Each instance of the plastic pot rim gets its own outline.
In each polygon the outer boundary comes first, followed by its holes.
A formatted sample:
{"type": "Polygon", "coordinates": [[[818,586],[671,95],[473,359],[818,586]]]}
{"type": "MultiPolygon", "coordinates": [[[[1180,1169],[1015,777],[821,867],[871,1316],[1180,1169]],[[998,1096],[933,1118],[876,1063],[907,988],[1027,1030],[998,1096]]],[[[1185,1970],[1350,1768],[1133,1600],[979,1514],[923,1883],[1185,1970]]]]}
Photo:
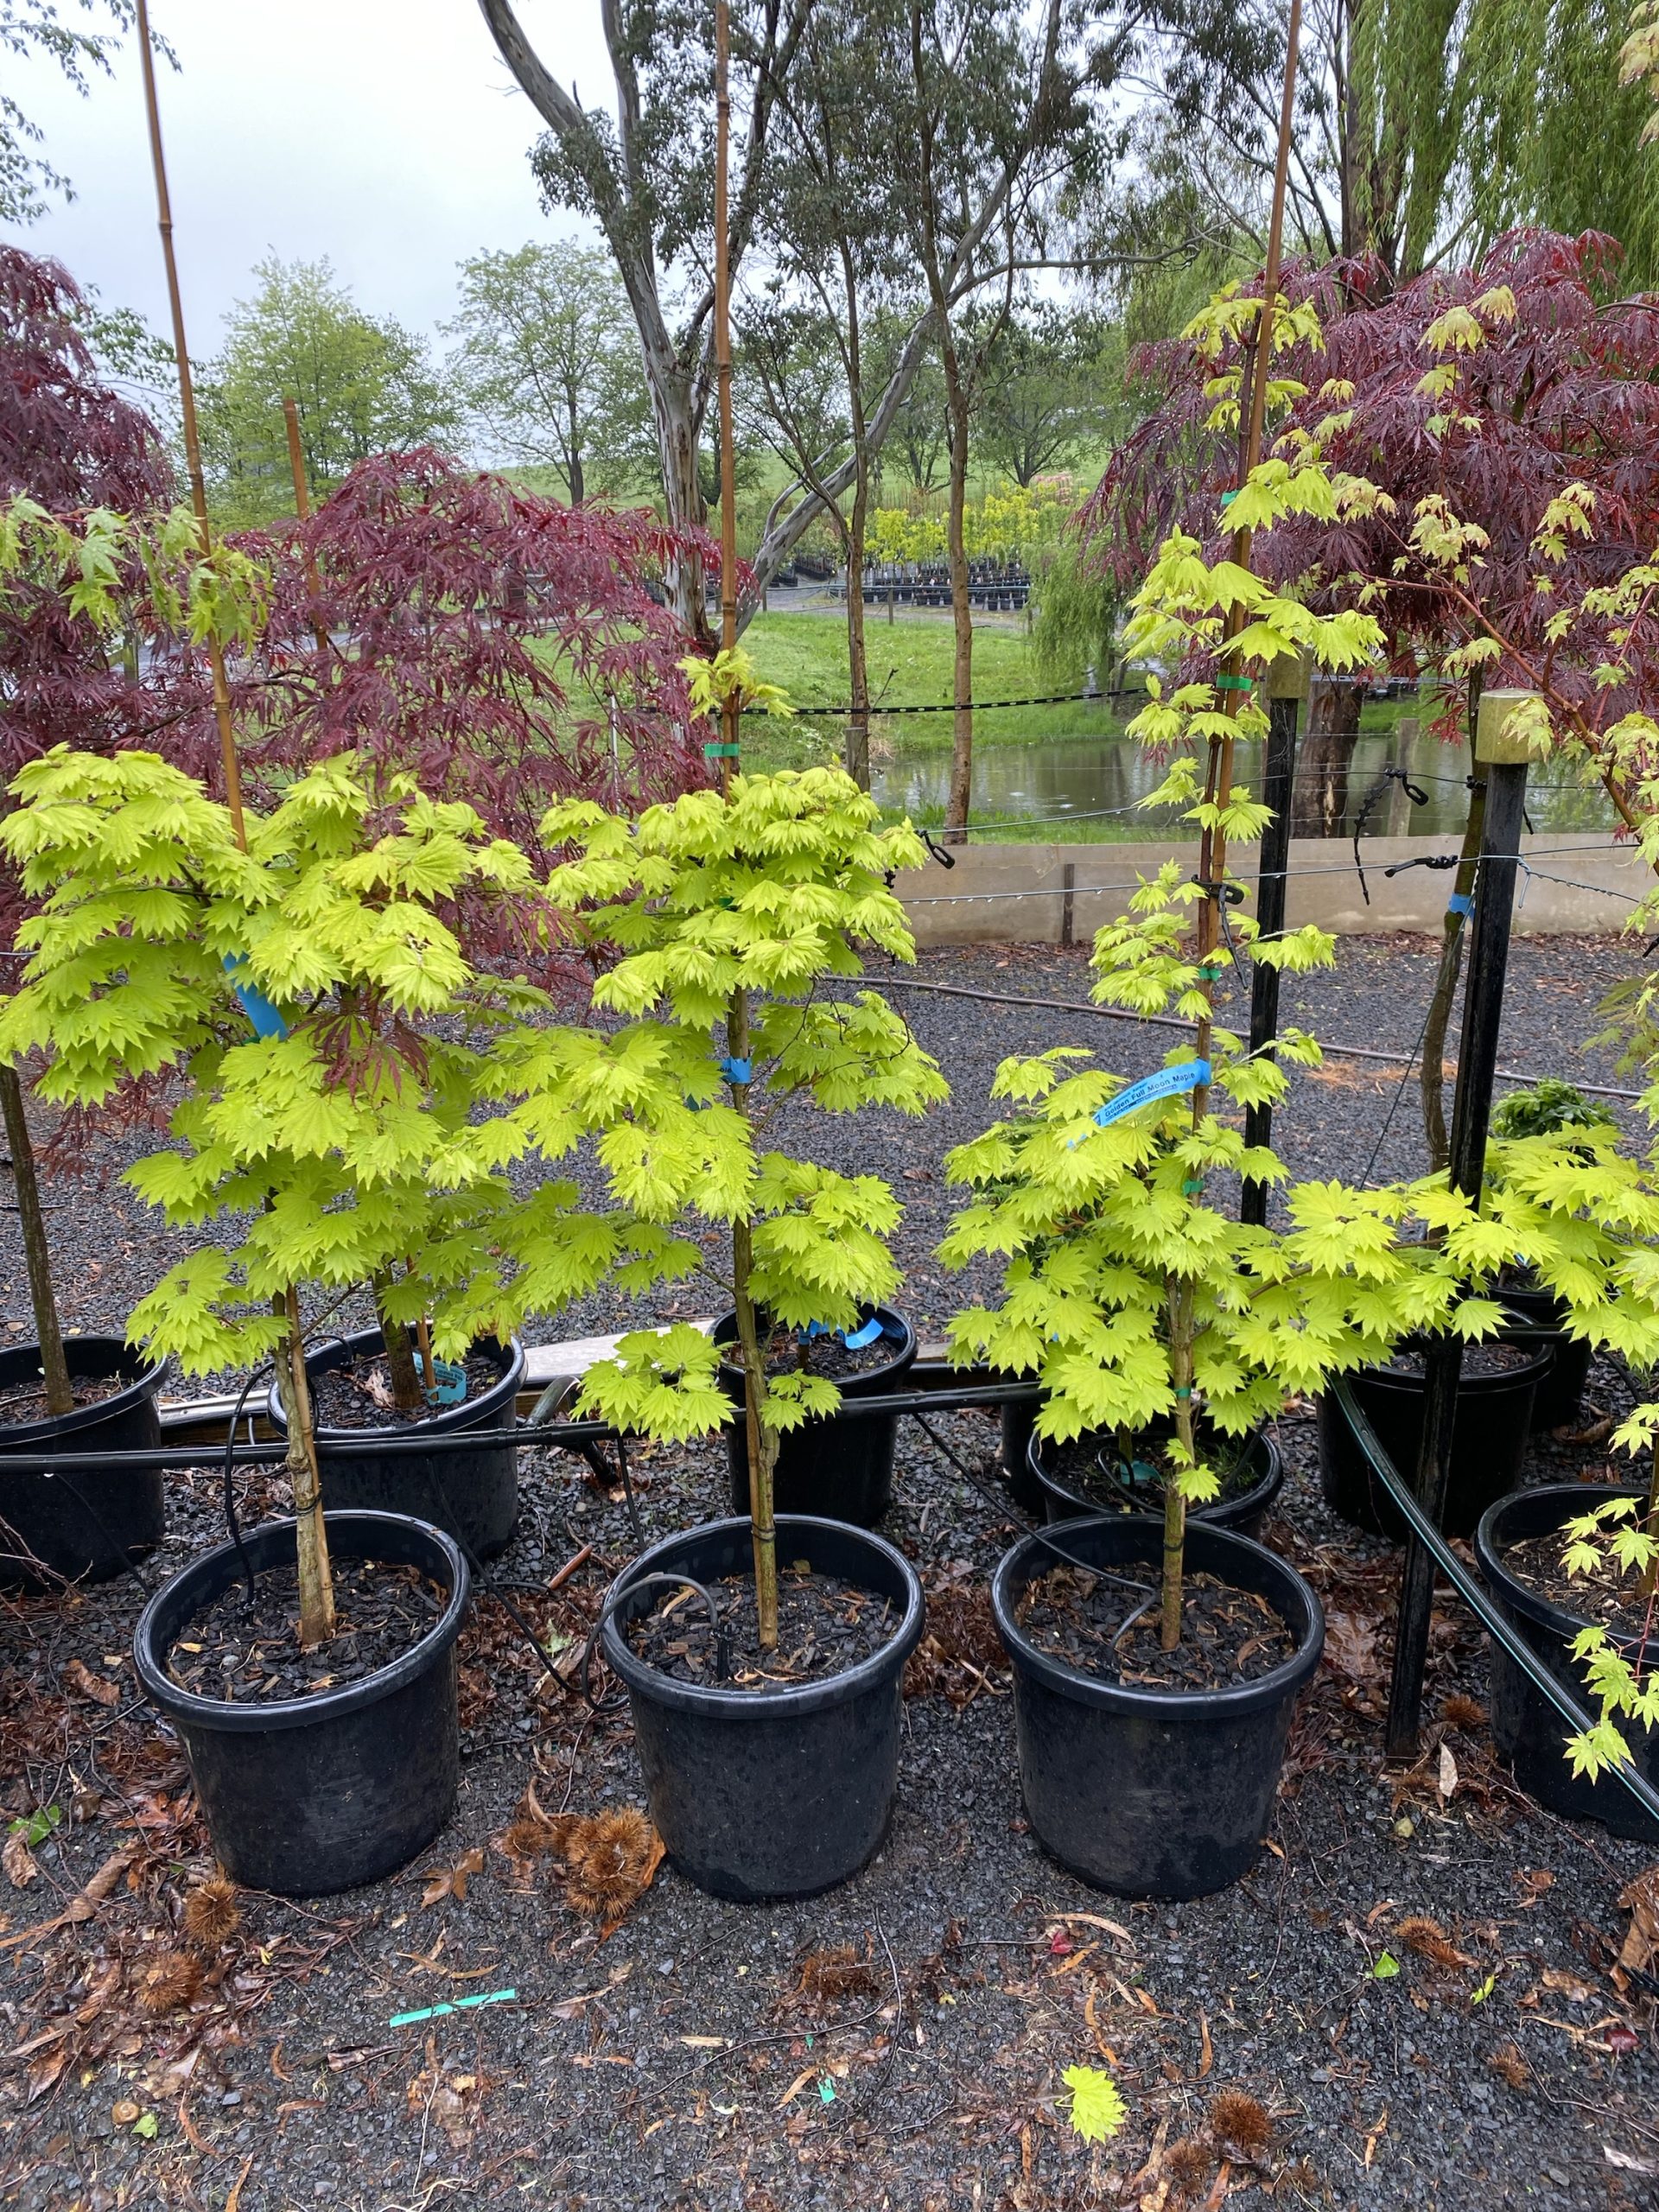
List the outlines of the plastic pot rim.
{"type": "MultiPolygon", "coordinates": [[[[425,1673],[457,1638],[470,1594],[470,1573],[460,1547],[444,1531],[416,1516],[359,1510],[324,1511],[332,1557],[374,1559],[373,1532],[388,1527],[412,1529],[427,1541],[448,1575],[448,1599],[442,1613],[423,1637],[395,1661],[359,1681],[308,1698],[245,1704],[211,1699],[181,1688],[151,1655],[160,1617],[174,1609],[180,1587],[195,1580],[204,1586],[200,1602],[206,1602],[239,1579],[240,1567],[235,1545],[228,1540],[194,1559],[166,1580],[149,1600],[135,1627],[132,1642],[135,1666],[146,1693],[171,1722],[233,1735],[283,1731],[347,1716],[388,1698],[425,1673]],[[350,1544],[353,1535],[365,1540],[360,1548],[350,1544]]],[[[265,1522],[245,1534],[244,1541],[257,1567],[283,1562],[296,1522],[288,1518],[265,1522]],[[283,1546],[274,1560],[261,1560],[255,1548],[271,1552],[281,1539],[283,1546]]]]}
{"type": "MultiPolygon", "coordinates": [[[[1482,1577],[1496,1597],[1536,1626],[1550,1630],[1567,1642],[1593,1623],[1586,1617],[1568,1611],[1545,1598],[1506,1567],[1495,1533],[1498,1517],[1520,1500],[1547,1502],[1585,1512],[1611,1497],[1624,1496],[1641,1501],[1646,1494],[1638,1488],[1614,1484],[1557,1484],[1535,1485],[1506,1493],[1484,1511],[1474,1532],[1473,1548],[1482,1577]]],[[[1630,1651],[1659,1645],[1659,1631],[1644,1637],[1629,1631],[1608,1630],[1608,1642],[1616,1649],[1630,1651]]]]}
{"type": "MultiPolygon", "coordinates": [[[[1264,1427],[1251,1432],[1250,1441],[1262,1443],[1269,1459],[1266,1472],[1246,1488],[1220,1497],[1205,1506],[1191,1509],[1190,1518],[1211,1525],[1211,1516],[1223,1507],[1241,1513],[1247,1509],[1265,1513],[1283,1487],[1285,1473],[1282,1449],[1264,1427]]],[[[1071,1487],[1041,1464],[1039,1454],[1052,1443],[1033,1433],[1027,1446],[1027,1469],[1042,1489],[1075,1507],[1079,1516],[1092,1518],[1124,1512],[1124,1509],[1104,1501],[1095,1501],[1071,1487]]]]}
{"type": "MultiPolygon", "coordinates": [[[[158,1391],[167,1374],[166,1359],[142,1366],[139,1372],[121,1391],[90,1405],[76,1407],[70,1413],[16,1423],[0,1421],[0,1453],[36,1443],[53,1440],[129,1410],[158,1391]]],[[[93,1351],[107,1347],[108,1372],[121,1373],[123,1363],[142,1362],[145,1356],[120,1338],[98,1335],[65,1338],[66,1355],[77,1347],[93,1351]]],[[[25,1342],[3,1348],[11,1352],[39,1351],[38,1343],[25,1342]]],[[[81,1370],[72,1366],[72,1376],[81,1370]]]]}
{"type": "MultiPolygon", "coordinates": [[[[901,1324],[905,1333],[895,1344],[890,1357],[884,1363],[836,1381],[836,1386],[842,1396],[876,1395],[889,1376],[912,1363],[918,1339],[913,1325],[906,1314],[878,1303],[865,1309],[868,1317],[880,1317],[885,1325],[889,1320],[901,1324]]],[[[743,1367],[721,1358],[718,1371],[724,1388],[741,1398],[745,1374],[743,1367]]],[[[735,1340],[735,1313],[731,1311],[718,1319],[710,1332],[710,1339],[718,1348],[735,1340]]],[[[834,1414],[809,1417],[814,1421],[834,1420],[834,1414]]]]}
{"type": "MultiPolygon", "coordinates": [[[[1295,1568],[1256,1540],[1210,1524],[1193,1522],[1189,1532],[1266,1562],[1274,1573],[1286,1577],[1308,1611],[1306,1624],[1284,1623],[1298,1640],[1295,1650],[1265,1675],[1222,1688],[1157,1688],[1109,1682],[1060,1662],[1030,1642],[1013,1618],[1012,1592],[1029,1579],[1020,1573],[1027,1560],[1046,1548],[1035,1533],[1019,1538],[998,1563],[991,1582],[992,1605],[999,1631],[1021,1665],[1047,1688],[1100,1709],[1155,1719],[1201,1708],[1219,1718],[1238,1718],[1282,1700],[1313,1675],[1322,1651],[1325,1634],[1324,1612],[1317,1594],[1295,1568]]],[[[1149,1564],[1155,1566],[1161,1551],[1162,1523],[1148,1516],[1097,1514],[1057,1524],[1042,1534],[1058,1543],[1067,1535],[1104,1524],[1126,1535],[1145,1536],[1149,1564]]],[[[1109,1563],[1117,1565],[1135,1555],[1131,1552],[1109,1563]]]]}
{"type": "Polygon", "coordinates": [[[639,1554],[619,1573],[606,1596],[602,1641],[606,1662],[626,1686],[663,1707],[705,1718],[773,1719],[799,1718],[849,1702],[877,1685],[888,1673],[902,1668],[920,1640],[925,1605],[920,1580],[912,1565],[893,1544],[860,1526],[818,1516],[779,1515],[774,1522],[781,1548],[785,1534],[826,1529],[881,1555],[898,1570],[906,1592],[906,1609],[895,1630],[878,1649],[842,1674],[791,1688],[758,1693],[677,1681],[637,1659],[619,1630],[612,1601],[651,1572],[673,1572],[677,1553],[692,1543],[741,1530],[747,1541],[751,1524],[747,1516],[729,1516],[670,1535],[639,1554]]]}
{"type": "MultiPolygon", "coordinates": [[[[341,1427],[314,1423],[314,1435],[320,1445],[346,1444],[371,1445],[442,1434],[478,1426],[480,1412],[493,1410],[517,1395],[527,1365],[527,1356],[521,1340],[516,1336],[499,1347],[507,1361],[496,1382],[479,1396],[384,1427],[341,1427]]],[[[384,1342],[383,1332],[378,1327],[322,1339],[306,1351],[307,1378],[321,1369],[324,1354],[337,1347],[367,1350],[384,1342]]],[[[278,1385],[273,1381],[267,1395],[267,1415],[278,1433],[286,1435],[286,1418],[278,1385]]],[[[474,1339],[473,1350],[484,1344],[500,1344],[499,1339],[484,1337],[474,1339]]]]}
{"type": "MultiPolygon", "coordinates": [[[[1521,1365],[1484,1376],[1460,1375],[1458,1395],[1487,1395],[1541,1380],[1554,1361],[1553,1344],[1530,1350],[1517,1343],[1510,1347],[1526,1353],[1521,1365]]],[[[1419,1394],[1427,1389],[1427,1376],[1402,1373],[1388,1368],[1364,1365],[1354,1371],[1351,1380],[1363,1382],[1364,1387],[1419,1394]]]]}

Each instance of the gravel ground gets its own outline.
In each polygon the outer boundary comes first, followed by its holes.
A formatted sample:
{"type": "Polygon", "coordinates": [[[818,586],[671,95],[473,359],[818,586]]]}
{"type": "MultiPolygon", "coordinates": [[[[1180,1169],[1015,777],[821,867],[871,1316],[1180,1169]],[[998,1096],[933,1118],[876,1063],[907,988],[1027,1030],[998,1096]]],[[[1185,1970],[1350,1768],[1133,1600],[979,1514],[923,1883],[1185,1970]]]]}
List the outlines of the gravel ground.
{"type": "MultiPolygon", "coordinates": [[[[1268,1537],[1317,1581],[1332,1622],[1326,1661],[1299,1718],[1269,1847],[1245,1882],[1182,1906],[1129,1904],[1085,1889],[1045,1858],[1021,1817],[1007,1678],[970,1635],[907,1704],[899,1802],[887,1844],[865,1873],[823,1898],[761,1909],[715,1904],[666,1870],[613,1934],[598,1938],[550,1880],[499,1847],[528,1783],[549,1812],[640,1802],[628,1727],[543,1684],[497,1605],[480,1602],[462,1642],[465,1761],[456,1817],[410,1874],[369,1891],[302,1904],[244,1894],[240,1922],[199,1978],[173,1965],[185,1893],[212,1870],[175,1748],[137,1698],[126,1649],[141,1595],[130,1582],[0,1609],[0,1803],[15,1817],[55,1804],[64,1817],[0,1892],[0,2202],[51,2212],[166,2203],[236,2212],[542,2204],[658,2212],[771,2212],[855,2205],[900,2212],[1030,2212],[1097,2205],[1220,2205],[1641,2207],[1659,2202],[1653,2007],[1611,1974],[1625,1927],[1617,1898],[1648,1854],[1533,1808],[1491,1762],[1481,1640],[1449,1600],[1433,1631],[1423,1760],[1409,1774],[1384,1770],[1381,1738],[1394,1554],[1330,1520],[1319,1498],[1312,1416],[1298,1409],[1281,1427],[1291,1472],[1268,1537]],[[1122,2133],[1091,2153],[1055,2114],[1062,2071],[1080,2062],[1109,2069],[1129,2107],[1122,2133]],[[1254,2158],[1219,2154],[1205,2130],[1224,2089],[1260,2106],[1254,2158]],[[868,1967],[844,1995],[814,1995],[810,1955],[844,1944],[868,1967]],[[392,2013],[506,1986],[518,2000],[393,2031],[392,2013]],[[114,1862],[105,1893],[57,1924],[91,1877],[114,1862]]],[[[1167,1033],[912,993],[904,1001],[956,1087],[951,1105],[918,1127],[872,1116],[812,1133],[822,1156],[888,1173],[906,1197],[906,1304],[934,1324],[963,1293],[929,1257],[950,1211],[941,1154],[982,1123],[988,1079],[1004,1052],[1087,1043],[1132,1076],[1159,1064],[1167,1033]]],[[[918,1560],[939,1620],[974,1618],[965,1599],[1012,1539],[990,1419],[964,1413],[939,1425],[988,1498],[907,1424],[888,1533],[918,1560]]],[[[525,1454],[520,1530],[495,1570],[542,1628],[579,1639],[611,1572],[633,1550],[621,1502],[571,1457],[525,1454]],[[594,1555],[554,1596],[546,1581],[585,1545],[594,1555]]],[[[1505,1065],[1617,1083],[1605,1061],[1579,1055],[1596,994],[1637,957],[1617,940],[1519,945],[1503,1044],[1505,1065]]],[[[1411,942],[1349,941],[1339,972],[1289,989],[1287,1015],[1349,1043],[1401,1047],[1415,1038],[1433,960],[1411,942]]],[[[53,1221],[71,1324],[117,1328],[166,1247],[128,1202],[60,1186],[53,1221]]],[[[1300,1079],[1279,1135],[1297,1173],[1357,1173],[1387,1118],[1394,1080],[1362,1062],[1300,1079]]],[[[919,978],[1019,995],[1086,995],[1083,956],[1035,949],[929,955],[919,978]]],[[[635,1455],[642,1513],[651,1538],[718,1510],[724,1458],[703,1447],[635,1455]]],[[[170,1534],[150,1580],[220,1535],[213,1481],[206,1473],[172,1479],[170,1534]]],[[[1414,1094],[1406,1093],[1381,1147],[1379,1174],[1418,1165],[1414,1094]]],[[[1538,1476],[1599,1472],[1605,1445],[1544,1444],[1538,1476]]],[[[549,1337],[621,1325],[630,1315],[598,1303],[548,1325],[549,1337]]],[[[27,1312],[14,1245],[4,1314],[17,1336],[27,1312]]],[[[708,1312],[709,1296],[687,1289],[636,1312],[708,1312]]],[[[1589,1397],[1618,1409],[1625,1379],[1599,1365],[1589,1397]]],[[[276,1484],[253,1482],[251,1514],[282,1503],[276,1484]]]]}

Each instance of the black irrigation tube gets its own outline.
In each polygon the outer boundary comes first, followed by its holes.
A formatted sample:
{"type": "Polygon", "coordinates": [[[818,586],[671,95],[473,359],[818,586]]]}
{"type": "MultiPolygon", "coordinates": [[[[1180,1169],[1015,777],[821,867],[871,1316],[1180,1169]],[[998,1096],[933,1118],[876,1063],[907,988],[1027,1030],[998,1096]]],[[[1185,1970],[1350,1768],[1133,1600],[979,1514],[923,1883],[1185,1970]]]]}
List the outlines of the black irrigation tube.
{"type": "MultiPolygon", "coordinates": [[[[278,1465],[286,1463],[289,1448],[284,1441],[247,1445],[183,1444],[175,1447],[95,1453],[7,1454],[0,1464],[0,1471],[47,1475],[124,1467],[135,1472],[199,1467],[278,1465]]],[[[995,1408],[1008,1403],[1037,1402],[1042,1388],[1036,1379],[1010,1379],[845,1400],[837,1410],[837,1420],[859,1419],[923,1412],[995,1408]]],[[[580,1421],[462,1432],[442,1438],[444,1454],[497,1449],[508,1443],[521,1448],[558,1447],[580,1453],[589,1445],[620,1441],[620,1432],[603,1421],[580,1421]]],[[[391,1438],[327,1446],[330,1458],[386,1459],[429,1455],[434,1447],[430,1438],[391,1438]]]]}
{"type": "MultiPolygon", "coordinates": [[[[1562,1688],[1498,1609],[1421,1510],[1412,1490],[1387,1454],[1344,1379],[1332,1382],[1330,1392],[1343,1414],[1359,1448],[1436,1566],[1489,1634],[1577,1734],[1594,1726],[1593,1716],[1562,1688]]],[[[1659,1821],[1659,1794],[1630,1764],[1615,1764],[1607,1769],[1650,1817],[1659,1821]]]]}

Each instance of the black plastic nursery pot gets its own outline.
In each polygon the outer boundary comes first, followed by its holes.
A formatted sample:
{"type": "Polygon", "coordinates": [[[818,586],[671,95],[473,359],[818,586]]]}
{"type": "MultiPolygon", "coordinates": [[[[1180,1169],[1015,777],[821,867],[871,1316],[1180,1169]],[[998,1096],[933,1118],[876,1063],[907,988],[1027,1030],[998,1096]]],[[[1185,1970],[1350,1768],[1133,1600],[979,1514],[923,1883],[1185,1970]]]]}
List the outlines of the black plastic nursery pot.
{"type": "MultiPolygon", "coordinates": [[[[1469,1537],[1489,1507],[1519,1484],[1532,1429],[1536,1389],[1550,1371],[1554,1354],[1548,1349],[1519,1347],[1529,1351],[1523,1363],[1501,1373],[1465,1376],[1460,1382],[1453,1427],[1449,1479],[1442,1529],[1447,1536],[1469,1537]]],[[[1402,1516],[1376,1478],[1333,1398],[1322,1397],[1317,1408],[1321,1487],[1326,1503],[1341,1518],[1370,1533],[1402,1541],[1407,1531],[1402,1516]]],[[[1427,1382],[1422,1376],[1363,1367],[1349,1378],[1353,1393],[1394,1466],[1414,1485],[1421,1443],[1427,1382]]]]}
{"type": "MultiPolygon", "coordinates": [[[[899,1416],[867,1416],[844,1420],[834,1414],[812,1420],[781,1435],[774,1472],[773,1513],[825,1517],[869,1529],[880,1520],[890,1504],[899,1416]]],[[[861,1318],[880,1319],[887,1357],[884,1363],[839,1382],[843,1399],[878,1395],[896,1389],[917,1357],[917,1337],[910,1321],[894,1310],[877,1306],[861,1318]]],[[[733,1507],[746,1515],[750,1503],[747,1440],[745,1423],[740,1416],[727,1430],[733,1507]]],[[[741,1408],[743,1393],[742,1370],[723,1360],[719,1370],[722,1386],[741,1408]]],[[[725,1316],[712,1332],[715,1344],[727,1345],[736,1339],[735,1313],[725,1316]]]]}
{"type": "Polygon", "coordinates": [[[1033,1401],[1005,1402],[1000,1409],[1001,1464],[1015,1505],[1029,1517],[1040,1517],[1045,1512],[1044,1491],[1032,1459],[1035,1421],[1041,1402],[1033,1401]]]}
{"type": "MultiPolygon", "coordinates": [[[[35,1589],[54,1586],[61,1580],[107,1580],[158,1545],[165,1534],[163,1480],[160,1470],[132,1472],[114,1461],[109,1467],[67,1474],[6,1473],[5,1454],[40,1455],[60,1445],[69,1454],[159,1449],[162,1433],[156,1401],[166,1370],[112,1336],[75,1336],[64,1338],[65,1357],[72,1377],[122,1381],[124,1388],[106,1398],[63,1415],[0,1425],[0,1584],[35,1589]]],[[[0,1392],[25,1385],[40,1375],[40,1348],[29,1343],[0,1351],[0,1392]]]]}
{"type": "MultiPolygon", "coordinates": [[[[1268,1832],[1294,1704],[1319,1664],[1325,1621],[1316,1593],[1293,1568],[1252,1540],[1195,1520],[1187,1525],[1185,1567],[1267,1599],[1295,1638],[1295,1652],[1266,1675],[1236,1686],[1205,1691],[1125,1685],[1090,1675],[1038,1649],[1015,1624],[1015,1605],[1026,1586],[1058,1562],[1041,1535],[1026,1536],[1001,1559],[992,1584],[992,1606],[1014,1669],[1015,1725],[1022,1793],[1033,1830],[1053,1857],[1089,1884],[1133,1897],[1191,1898],[1225,1888],[1249,1869],[1268,1832]]],[[[1157,1519],[1129,1515],[1060,1522],[1049,1533],[1071,1559],[1157,1582],[1163,1529],[1157,1519]]]]}
{"type": "MultiPolygon", "coordinates": [[[[1266,1516],[1285,1481],[1283,1459],[1275,1439],[1259,1432],[1243,1440],[1216,1438],[1211,1447],[1224,1469],[1236,1469],[1217,1499],[1190,1509],[1190,1518],[1253,1538],[1259,1537],[1266,1516]]],[[[1103,1478],[1096,1496],[1077,1478],[1056,1468],[1057,1447],[1033,1434],[1028,1446],[1028,1465],[1047,1522],[1052,1523],[1104,1511],[1128,1512],[1135,1509],[1125,1501],[1113,1497],[1103,1478]]],[[[1115,1451],[1115,1440],[1102,1433],[1082,1440],[1092,1448],[1115,1451]]],[[[1157,1513],[1156,1498],[1142,1503],[1142,1510],[1157,1513]]]]}
{"type": "MultiPolygon", "coordinates": [[[[496,1365],[499,1379],[482,1394],[409,1422],[385,1428],[315,1427],[320,1476],[327,1510],[416,1515],[461,1541],[479,1558],[493,1557],[506,1547],[516,1520],[518,1497],[517,1446],[509,1441],[498,1450],[445,1452],[442,1439],[478,1428],[511,1428],[526,1364],[525,1351],[516,1338],[505,1345],[485,1338],[472,1351],[496,1365]],[[331,1446],[434,1439],[432,1450],[395,1456],[344,1456],[331,1446]]],[[[307,1356],[307,1375],[312,1378],[381,1350],[385,1339],[378,1327],[324,1343],[307,1356]]],[[[273,1382],[267,1402],[270,1418],[280,1434],[287,1431],[279,1391],[273,1382]]]]}
{"type": "MultiPolygon", "coordinates": [[[[281,1702],[232,1704],[181,1690],[167,1671],[174,1643],[204,1607],[241,1578],[235,1545],[223,1543],[169,1579],[145,1608],[134,1633],[135,1664],[147,1694],[181,1735],[216,1855],[232,1878],[243,1885],[293,1897],[334,1893],[389,1876],[423,1849],[451,1815],[459,1782],[459,1733],[455,1643],[468,1599],[470,1573],[458,1545],[444,1530],[405,1516],[331,1511],[326,1516],[330,1556],[413,1566],[448,1590],[448,1604],[425,1636],[391,1665],[339,1689],[281,1702]]],[[[255,1573],[293,1563],[296,1550],[294,1522],[264,1523],[244,1538],[255,1573]]]]}
{"type": "Polygon", "coordinates": [[[630,1563],[613,1586],[602,1635],[606,1662],[626,1686],[652,1818],[674,1866],[702,1891],[741,1903],[810,1895],[848,1879],[873,1857],[887,1831],[896,1792],[903,1670],[922,1633],[925,1600],[918,1577],[902,1554],[881,1538],[837,1522],[781,1515],[777,1521],[778,1559],[785,1567],[799,1560],[889,1599],[895,1610],[895,1633],[878,1651],[838,1676],[764,1694],[672,1680],[642,1661],[627,1645],[623,1627],[664,1596],[663,1585],[637,1586],[646,1574],[687,1573],[708,1586],[753,1571],[749,1521],[725,1519],[665,1540],[630,1563]]]}
{"type": "MultiPolygon", "coordinates": [[[[1553,1813],[1571,1820],[1596,1820],[1618,1836],[1651,1845],[1659,1840],[1659,1827],[1617,1780],[1605,1776],[1594,1782],[1573,1775],[1565,1750],[1567,1726],[1513,1660],[1495,1643],[1491,1647],[1491,1724],[1496,1747],[1529,1796],[1553,1813]]],[[[1498,1606],[1557,1681],[1583,1705],[1589,1706],[1583,1665],[1571,1656],[1571,1642],[1589,1620],[1553,1603],[1512,1573],[1503,1556],[1513,1544],[1560,1531],[1565,1522],[1614,1497],[1638,1495],[1610,1484],[1544,1484],[1503,1497],[1485,1512],[1475,1534],[1474,1548],[1483,1580],[1498,1606]]],[[[1623,1719],[1618,1725],[1639,1773],[1659,1788],[1659,1733],[1623,1719]]],[[[1639,1638],[1613,1637],[1628,1657],[1637,1656],[1639,1638]]],[[[1659,1656],[1659,1639],[1651,1639],[1643,1664],[1649,1668],[1659,1656]]]]}
{"type": "Polygon", "coordinates": [[[1534,1431],[1547,1431],[1569,1425],[1577,1419],[1592,1360],[1593,1348],[1589,1343],[1569,1337],[1561,1325],[1567,1312],[1565,1302],[1547,1289],[1528,1287],[1503,1287],[1498,1294],[1502,1302],[1525,1325],[1526,1340],[1551,1353],[1551,1367],[1538,1379],[1531,1424],[1534,1431]],[[1548,1341],[1533,1338],[1533,1332],[1548,1332],[1548,1341]]]}

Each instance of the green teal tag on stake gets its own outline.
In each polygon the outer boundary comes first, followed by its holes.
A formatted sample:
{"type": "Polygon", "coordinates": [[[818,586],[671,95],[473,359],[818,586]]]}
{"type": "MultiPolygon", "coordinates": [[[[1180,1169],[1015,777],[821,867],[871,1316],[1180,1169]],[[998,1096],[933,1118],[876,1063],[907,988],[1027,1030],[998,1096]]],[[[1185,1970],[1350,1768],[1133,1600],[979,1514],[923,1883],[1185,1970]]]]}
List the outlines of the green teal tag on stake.
{"type": "Polygon", "coordinates": [[[706,743],[702,747],[705,758],[739,758],[741,752],[740,744],[717,741],[706,743]]]}
{"type": "Polygon", "coordinates": [[[1223,672],[1215,677],[1216,689],[1224,690],[1248,690],[1253,688],[1255,680],[1252,677],[1223,672]]]}

